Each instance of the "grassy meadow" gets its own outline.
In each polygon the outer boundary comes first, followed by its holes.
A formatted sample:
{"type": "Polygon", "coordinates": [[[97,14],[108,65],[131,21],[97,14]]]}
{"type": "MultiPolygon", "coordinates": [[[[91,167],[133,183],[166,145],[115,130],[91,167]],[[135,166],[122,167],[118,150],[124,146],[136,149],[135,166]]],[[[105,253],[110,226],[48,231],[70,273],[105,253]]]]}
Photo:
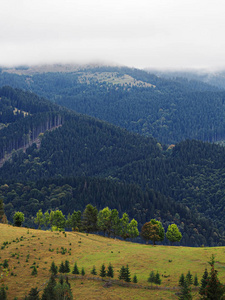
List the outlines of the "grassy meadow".
{"type": "MultiPolygon", "coordinates": [[[[76,232],[55,232],[13,227],[9,225],[0,224],[0,263],[2,264],[6,258],[9,264],[9,270],[3,268],[1,264],[0,269],[0,287],[3,283],[7,289],[7,295],[9,300],[16,298],[21,299],[29,292],[32,287],[37,287],[40,291],[40,295],[50,275],[49,269],[53,260],[58,267],[62,261],[69,260],[71,272],[76,261],[80,271],[83,266],[85,270],[85,276],[75,276],[71,274],[70,282],[73,291],[74,299],[176,299],[176,294],[178,291],[178,282],[181,272],[185,274],[190,270],[193,276],[198,275],[199,283],[206,267],[210,270],[208,262],[213,253],[215,256],[215,266],[218,271],[219,278],[222,283],[225,283],[225,247],[209,248],[205,247],[199,248],[143,245],[108,238],[96,235],[76,232]],[[107,267],[110,262],[114,268],[114,278],[110,287],[106,287],[106,282],[97,279],[101,277],[90,275],[94,264],[98,274],[103,263],[107,267]],[[126,286],[120,285],[118,279],[119,271],[122,265],[126,266],[128,264],[132,279],[135,273],[138,279],[138,284],[131,283],[126,286]],[[159,289],[148,289],[152,286],[147,281],[150,271],[157,271],[161,274],[162,283],[159,289]],[[37,270],[37,275],[31,275],[33,269],[32,266],[36,266],[37,270]],[[97,278],[95,281],[93,277],[97,278]]],[[[197,291],[193,291],[194,299],[197,299],[197,291]]]]}

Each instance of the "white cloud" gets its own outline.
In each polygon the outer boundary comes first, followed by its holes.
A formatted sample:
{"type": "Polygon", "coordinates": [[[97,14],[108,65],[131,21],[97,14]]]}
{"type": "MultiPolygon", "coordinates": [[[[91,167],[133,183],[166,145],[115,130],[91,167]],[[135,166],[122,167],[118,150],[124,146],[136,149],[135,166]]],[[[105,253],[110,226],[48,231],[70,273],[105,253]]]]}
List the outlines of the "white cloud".
{"type": "Polygon", "coordinates": [[[225,25],[224,11],[225,5],[222,0],[194,0],[184,1],[176,0],[141,0],[137,1],[127,0],[81,0],[2,0],[0,4],[0,64],[28,64],[44,62],[80,62],[96,60],[112,61],[131,66],[142,67],[208,67],[225,66],[225,42],[223,37],[225,25]]]}

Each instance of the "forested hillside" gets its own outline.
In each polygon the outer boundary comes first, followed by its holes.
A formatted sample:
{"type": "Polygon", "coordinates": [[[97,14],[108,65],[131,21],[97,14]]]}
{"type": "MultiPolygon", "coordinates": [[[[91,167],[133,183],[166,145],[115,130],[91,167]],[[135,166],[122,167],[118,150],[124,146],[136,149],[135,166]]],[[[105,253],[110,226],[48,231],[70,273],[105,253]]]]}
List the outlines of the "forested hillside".
{"type": "Polygon", "coordinates": [[[224,106],[225,92],[221,91],[217,88],[198,81],[164,79],[140,70],[134,69],[114,67],[99,67],[91,68],[86,67],[85,69],[80,68],[72,72],[66,72],[32,73],[32,68],[27,70],[14,70],[19,74],[7,73],[11,70],[3,70],[0,74],[0,86],[7,84],[16,87],[20,87],[26,90],[30,90],[54,102],[74,110],[80,113],[90,115],[127,129],[128,130],[147,136],[152,136],[162,143],[167,144],[175,143],[187,139],[195,139],[212,142],[219,141],[224,139],[225,125],[225,111],[224,106]]]}

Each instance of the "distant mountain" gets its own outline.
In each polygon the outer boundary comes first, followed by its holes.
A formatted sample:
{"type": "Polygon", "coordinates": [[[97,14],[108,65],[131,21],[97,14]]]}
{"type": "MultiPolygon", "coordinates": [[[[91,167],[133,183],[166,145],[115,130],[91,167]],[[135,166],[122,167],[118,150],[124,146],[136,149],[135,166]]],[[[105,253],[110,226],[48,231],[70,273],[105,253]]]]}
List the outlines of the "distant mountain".
{"type": "Polygon", "coordinates": [[[187,139],[195,139],[212,142],[220,141],[225,138],[225,101],[225,91],[221,91],[217,87],[198,81],[166,79],[141,70],[122,67],[88,66],[63,66],[57,65],[32,68],[22,68],[3,70],[0,74],[0,86],[9,85],[31,91],[56,103],[62,105],[79,113],[86,114],[124,128],[130,131],[155,138],[165,144],[172,144],[187,139]]]}
{"type": "MultiPolygon", "coordinates": [[[[10,141],[11,156],[0,169],[0,196],[4,202],[7,215],[11,220],[13,213],[17,210],[24,210],[29,221],[35,215],[38,209],[51,209],[60,208],[66,213],[75,208],[83,209],[89,201],[100,208],[107,205],[113,208],[117,208],[121,213],[126,209],[132,218],[136,217],[141,225],[147,220],[153,217],[160,219],[165,224],[175,221],[181,227],[185,237],[184,241],[188,245],[219,245],[224,244],[224,200],[225,148],[220,146],[199,141],[185,141],[168,148],[152,138],[132,133],[102,121],[64,109],[44,99],[40,99],[32,93],[5,87],[0,92],[4,105],[2,109],[7,121],[3,125],[0,131],[2,141],[10,141]],[[13,151],[19,145],[24,143],[26,136],[32,137],[34,132],[39,139],[39,145],[35,139],[33,144],[17,151],[13,151]],[[47,128],[52,121],[57,122],[61,120],[59,125],[47,128]],[[18,120],[11,119],[19,111],[18,120]],[[11,111],[7,116],[4,111],[11,111]],[[24,130],[22,135],[20,129],[24,130]]],[[[4,155],[5,144],[2,143],[0,149],[4,155]]]]}
{"type": "Polygon", "coordinates": [[[184,81],[186,78],[189,82],[193,82],[196,81],[205,83],[219,88],[220,89],[225,90],[225,71],[223,70],[219,70],[215,71],[211,70],[191,70],[193,69],[187,70],[164,70],[150,69],[146,69],[149,73],[153,73],[160,77],[180,82],[184,81]]]}

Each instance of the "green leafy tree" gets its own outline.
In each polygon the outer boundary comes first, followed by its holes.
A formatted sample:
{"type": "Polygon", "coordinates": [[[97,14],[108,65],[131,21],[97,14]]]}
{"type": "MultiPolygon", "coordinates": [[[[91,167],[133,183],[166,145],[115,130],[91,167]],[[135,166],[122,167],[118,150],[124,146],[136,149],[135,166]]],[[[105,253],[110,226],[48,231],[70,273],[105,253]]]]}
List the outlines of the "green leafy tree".
{"type": "Polygon", "coordinates": [[[39,229],[42,227],[40,226],[44,224],[44,218],[42,210],[41,209],[37,212],[36,217],[34,220],[35,224],[37,224],[39,229]]]}
{"type": "Polygon", "coordinates": [[[54,290],[55,300],[72,300],[73,298],[72,292],[70,287],[67,283],[63,282],[64,283],[59,282],[59,284],[58,282],[54,288],[54,290]]]}
{"type": "Polygon", "coordinates": [[[74,211],[71,216],[70,214],[67,219],[67,225],[68,227],[72,228],[73,231],[78,231],[81,226],[81,211],[75,211],[74,209],[74,211]]]}
{"type": "Polygon", "coordinates": [[[82,226],[83,228],[87,233],[94,232],[97,230],[97,219],[98,211],[96,207],[94,207],[90,204],[88,204],[85,209],[82,216],[82,226]]]}
{"type": "Polygon", "coordinates": [[[55,265],[54,261],[53,261],[50,268],[50,273],[51,271],[52,275],[55,275],[53,276],[57,275],[58,271],[58,267],[55,265]]]}
{"type": "Polygon", "coordinates": [[[75,261],[74,267],[72,273],[73,274],[79,274],[79,270],[76,262],[75,261]]]}
{"type": "Polygon", "coordinates": [[[179,230],[176,224],[171,224],[170,226],[169,224],[166,234],[166,238],[171,242],[172,246],[174,242],[179,242],[181,240],[182,236],[182,235],[179,230]]]}
{"type": "Polygon", "coordinates": [[[98,212],[97,221],[97,223],[98,229],[104,232],[104,236],[107,232],[107,234],[109,237],[111,233],[111,215],[112,211],[107,207],[98,212]]]}
{"type": "Polygon", "coordinates": [[[47,227],[48,227],[48,226],[50,223],[50,215],[48,211],[47,210],[44,214],[43,221],[44,219],[44,226],[47,227]]]}
{"type": "Polygon", "coordinates": [[[113,278],[114,276],[114,271],[112,266],[111,263],[110,263],[108,267],[107,273],[106,276],[109,277],[113,278]]]}
{"type": "Polygon", "coordinates": [[[111,213],[111,229],[113,236],[114,237],[115,237],[120,234],[120,221],[119,214],[117,209],[113,209],[111,213]]]}
{"type": "MultiPolygon", "coordinates": [[[[52,226],[55,226],[57,230],[61,230],[64,229],[65,225],[66,219],[62,212],[63,211],[57,210],[55,210],[52,219],[51,223],[52,221],[52,226]]],[[[51,215],[52,211],[50,214],[50,219],[51,217],[51,215]]]]}
{"type": "Polygon", "coordinates": [[[129,228],[129,217],[127,213],[124,213],[121,219],[120,220],[120,236],[125,240],[130,237],[129,228]]]}
{"type": "Polygon", "coordinates": [[[95,267],[94,265],[91,271],[92,276],[93,275],[97,275],[97,272],[95,267]]]}
{"type": "Polygon", "coordinates": [[[101,267],[99,275],[101,276],[99,277],[106,277],[106,269],[104,263],[103,263],[101,267]]]}
{"type": "Polygon", "coordinates": [[[2,219],[4,215],[4,206],[3,201],[4,200],[0,199],[0,224],[2,221],[2,219]]]}
{"type": "Polygon", "coordinates": [[[13,217],[13,221],[15,226],[20,227],[22,226],[22,224],[24,221],[25,220],[24,215],[22,212],[17,211],[17,213],[16,211],[13,217]]]}
{"type": "Polygon", "coordinates": [[[139,236],[138,225],[137,221],[134,219],[132,219],[129,225],[129,232],[130,238],[135,238],[139,236]]]}
{"type": "Polygon", "coordinates": [[[141,235],[144,240],[146,240],[146,242],[147,244],[150,239],[153,243],[154,246],[155,244],[155,242],[158,241],[163,241],[165,234],[164,229],[160,221],[155,221],[157,220],[153,219],[149,222],[145,223],[142,227],[141,231],[141,235]]]}

